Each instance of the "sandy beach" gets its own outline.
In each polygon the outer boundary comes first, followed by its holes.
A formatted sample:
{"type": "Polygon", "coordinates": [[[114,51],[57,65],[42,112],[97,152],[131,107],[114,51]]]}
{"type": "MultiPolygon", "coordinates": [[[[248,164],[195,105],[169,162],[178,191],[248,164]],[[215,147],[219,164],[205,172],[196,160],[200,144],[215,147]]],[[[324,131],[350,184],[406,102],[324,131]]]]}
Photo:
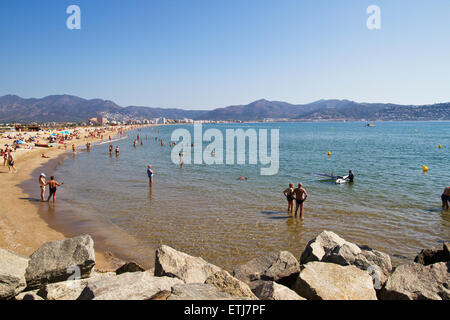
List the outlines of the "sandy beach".
{"type": "MultiPolygon", "coordinates": [[[[39,214],[38,209],[35,203],[39,196],[38,176],[32,176],[33,171],[66,152],[72,152],[71,148],[72,144],[76,145],[78,151],[89,142],[93,144],[102,140],[101,138],[85,138],[88,131],[94,128],[74,128],[80,131],[80,139],[67,140],[67,149],[62,145],[56,145],[51,148],[18,149],[14,154],[17,173],[8,173],[8,167],[3,165],[3,158],[0,164],[0,175],[2,183],[0,185],[0,247],[25,256],[29,256],[43,244],[48,241],[60,240],[65,238],[64,234],[51,228],[39,214]],[[31,179],[36,179],[36,194],[32,197],[24,192],[20,185],[31,179]],[[42,158],[43,152],[50,158],[42,158]]],[[[109,253],[96,251],[96,270],[111,270],[117,267],[119,261],[109,253]]],[[[0,137],[0,148],[4,149],[6,144],[12,145],[14,140],[0,137]]],[[[108,128],[104,128],[103,140],[118,133],[108,128]]],[[[35,136],[37,132],[31,133],[23,132],[24,137],[35,136]]],[[[124,131],[136,128],[131,126],[123,129],[124,131]]],[[[27,145],[34,145],[33,142],[27,145]]],[[[41,137],[45,135],[41,132],[41,137]]]]}

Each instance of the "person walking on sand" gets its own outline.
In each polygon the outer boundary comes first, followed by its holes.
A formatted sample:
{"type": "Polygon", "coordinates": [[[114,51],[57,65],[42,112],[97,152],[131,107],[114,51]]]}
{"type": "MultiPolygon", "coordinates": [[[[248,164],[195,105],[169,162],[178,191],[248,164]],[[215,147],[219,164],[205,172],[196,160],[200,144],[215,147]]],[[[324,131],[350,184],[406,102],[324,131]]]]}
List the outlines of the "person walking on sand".
{"type": "Polygon", "coordinates": [[[287,189],[283,191],[283,193],[286,197],[288,202],[288,211],[289,215],[292,215],[294,206],[294,196],[293,198],[294,190],[294,184],[292,183],[290,183],[288,188],[287,189]]]}
{"type": "Polygon", "coordinates": [[[8,152],[8,168],[10,172],[12,167],[13,170],[15,174],[17,171],[15,167],[15,163],[14,156],[13,157],[12,153],[10,149],[8,152]]]}
{"type": "Polygon", "coordinates": [[[295,213],[295,217],[297,217],[299,209],[300,209],[300,219],[303,219],[303,213],[304,203],[306,200],[308,196],[307,192],[306,191],[303,187],[302,183],[299,183],[297,188],[294,191],[294,196],[296,203],[295,213]]]}
{"type": "Polygon", "coordinates": [[[449,209],[450,197],[450,186],[447,186],[444,190],[443,194],[441,196],[442,203],[442,207],[444,210],[448,210],[449,209]]]}
{"type": "Polygon", "coordinates": [[[56,196],[57,186],[61,186],[65,183],[64,182],[60,183],[55,180],[53,176],[51,176],[50,179],[50,181],[45,184],[49,186],[49,196],[47,202],[49,202],[51,197],[53,196],[53,202],[54,204],[56,200],[56,196]]]}
{"type": "Polygon", "coordinates": [[[43,202],[45,201],[44,196],[45,198],[45,191],[47,182],[46,181],[46,175],[43,173],[41,173],[39,178],[39,182],[41,193],[41,201],[43,202]]]}
{"type": "Polygon", "coordinates": [[[148,174],[149,182],[149,187],[152,188],[153,183],[153,179],[154,171],[152,170],[152,166],[150,165],[148,165],[147,174],[148,174]]]}

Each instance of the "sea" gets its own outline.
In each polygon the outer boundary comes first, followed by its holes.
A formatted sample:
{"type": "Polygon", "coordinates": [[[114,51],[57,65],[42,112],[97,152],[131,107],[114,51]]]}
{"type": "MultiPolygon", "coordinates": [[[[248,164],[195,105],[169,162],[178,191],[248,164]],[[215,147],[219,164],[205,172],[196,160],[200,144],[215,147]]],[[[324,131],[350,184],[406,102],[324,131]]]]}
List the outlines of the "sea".
{"type": "MultiPolygon", "coordinates": [[[[124,137],[115,137],[111,144],[120,147],[120,156],[110,155],[108,151],[109,141],[94,145],[90,152],[81,149],[74,155],[68,152],[53,162],[46,173],[65,183],[57,192],[57,204],[38,203],[40,215],[53,227],[69,235],[90,234],[94,239],[96,248],[110,252],[122,259],[134,261],[148,267],[153,267],[155,250],[162,243],[232,271],[238,265],[270,252],[287,250],[299,258],[308,242],[325,230],[332,231],[347,240],[388,253],[395,265],[411,261],[424,248],[437,248],[450,239],[450,211],[442,210],[440,197],[445,187],[450,185],[450,122],[376,122],[374,127],[368,127],[362,122],[313,122],[307,123],[255,123],[203,125],[203,130],[218,129],[225,135],[226,129],[267,129],[269,137],[272,130],[279,130],[279,169],[276,175],[261,175],[261,165],[247,164],[184,164],[183,169],[171,160],[171,136],[175,129],[188,129],[194,137],[193,125],[172,125],[149,127],[128,131],[124,137]],[[292,183],[296,185],[301,182],[310,196],[304,204],[304,220],[290,216],[287,211],[287,202],[282,192],[292,183]],[[322,174],[345,176],[351,168],[355,176],[354,183],[339,184],[322,174]],[[150,163],[155,173],[153,185],[150,189],[146,170],[150,163]],[[139,133],[144,145],[132,146],[139,133]],[[158,139],[165,141],[163,148],[158,139]],[[424,172],[422,166],[426,166],[428,171],[424,172]],[[248,177],[243,182],[239,177],[248,177]]],[[[39,188],[35,187],[35,196],[39,198],[39,188]]]]}

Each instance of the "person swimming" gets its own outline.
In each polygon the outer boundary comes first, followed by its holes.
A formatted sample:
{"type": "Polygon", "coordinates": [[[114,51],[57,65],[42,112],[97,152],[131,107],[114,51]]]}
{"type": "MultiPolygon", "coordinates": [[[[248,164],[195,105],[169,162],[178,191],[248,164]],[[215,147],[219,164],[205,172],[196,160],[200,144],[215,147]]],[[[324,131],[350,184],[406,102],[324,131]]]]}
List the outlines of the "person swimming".
{"type": "Polygon", "coordinates": [[[295,184],[291,183],[289,184],[289,188],[283,191],[284,196],[285,195],[288,202],[288,213],[291,215],[293,212],[294,204],[294,200],[295,200],[293,195],[294,193],[294,185],[295,184]]]}

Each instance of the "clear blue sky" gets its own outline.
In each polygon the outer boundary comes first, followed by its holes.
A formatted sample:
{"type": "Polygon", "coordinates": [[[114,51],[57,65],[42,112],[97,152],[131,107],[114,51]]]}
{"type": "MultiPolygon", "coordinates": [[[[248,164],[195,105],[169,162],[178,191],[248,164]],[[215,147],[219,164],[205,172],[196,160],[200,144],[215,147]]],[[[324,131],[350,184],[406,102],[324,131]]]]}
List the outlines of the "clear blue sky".
{"type": "Polygon", "coordinates": [[[280,0],[276,1],[248,0],[0,0],[0,95],[15,94],[25,97],[41,97],[53,94],[71,94],[87,98],[100,98],[112,100],[122,106],[135,105],[166,107],[212,108],[247,103],[260,98],[298,103],[305,103],[328,98],[347,99],[363,102],[389,102],[407,104],[422,104],[450,101],[450,0],[306,0],[280,0]],[[373,3],[381,7],[382,30],[371,31],[366,28],[366,8],[373,3]],[[66,8],[72,4],[80,5],[82,15],[82,30],[67,30],[66,25],[66,8]]]}

